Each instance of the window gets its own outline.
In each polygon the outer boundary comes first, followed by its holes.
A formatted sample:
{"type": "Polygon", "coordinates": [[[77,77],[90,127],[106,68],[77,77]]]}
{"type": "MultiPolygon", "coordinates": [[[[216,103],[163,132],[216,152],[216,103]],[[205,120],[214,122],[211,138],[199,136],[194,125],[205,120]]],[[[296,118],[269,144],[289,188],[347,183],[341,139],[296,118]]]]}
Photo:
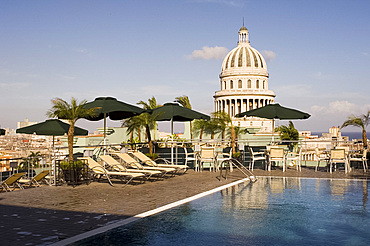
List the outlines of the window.
{"type": "Polygon", "coordinates": [[[226,81],[224,81],[223,84],[223,89],[226,89],[226,81]]]}
{"type": "Polygon", "coordinates": [[[256,83],[256,88],[259,89],[259,80],[257,80],[256,83]]]}
{"type": "Polygon", "coordinates": [[[238,88],[242,88],[242,80],[239,80],[238,83],[238,88]]]}
{"type": "Polygon", "coordinates": [[[263,89],[265,89],[265,79],[263,82],[263,89]]]}
{"type": "Polygon", "coordinates": [[[248,80],[247,83],[247,88],[251,88],[251,80],[248,80]]]}
{"type": "Polygon", "coordinates": [[[230,84],[230,89],[233,89],[233,81],[231,79],[230,84]]]}

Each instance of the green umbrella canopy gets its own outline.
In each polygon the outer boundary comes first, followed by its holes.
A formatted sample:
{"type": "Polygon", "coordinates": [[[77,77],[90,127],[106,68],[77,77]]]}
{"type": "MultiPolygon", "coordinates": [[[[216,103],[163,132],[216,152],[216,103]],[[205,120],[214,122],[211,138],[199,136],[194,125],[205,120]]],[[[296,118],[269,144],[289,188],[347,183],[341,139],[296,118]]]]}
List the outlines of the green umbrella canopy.
{"type": "Polygon", "coordinates": [[[101,120],[108,116],[112,120],[119,120],[131,117],[143,113],[145,110],[133,105],[128,104],[117,100],[116,98],[110,97],[97,97],[94,101],[86,103],[84,107],[89,109],[90,108],[97,108],[97,116],[91,118],[91,117],[86,120],[97,121],[101,120]]]}
{"type": "MultiPolygon", "coordinates": [[[[57,119],[50,119],[43,122],[17,129],[16,132],[17,133],[33,134],[35,133],[38,135],[61,136],[67,134],[69,129],[70,125],[61,121],[57,119]]],[[[74,135],[88,135],[88,131],[84,129],[75,126],[74,131],[74,135]]]]}
{"type": "Polygon", "coordinates": [[[200,119],[209,120],[210,118],[209,116],[199,112],[183,107],[176,103],[165,103],[163,106],[156,108],[152,110],[152,114],[153,114],[157,115],[156,120],[159,121],[191,121],[195,119],[200,119]]]}
{"type": "Polygon", "coordinates": [[[5,129],[0,129],[0,135],[5,135],[5,131],[6,133],[5,129]]]}
{"type": "Polygon", "coordinates": [[[291,120],[300,119],[308,119],[310,116],[310,114],[304,112],[289,108],[284,107],[278,104],[270,104],[263,107],[237,114],[236,117],[252,116],[269,119],[291,120]]]}

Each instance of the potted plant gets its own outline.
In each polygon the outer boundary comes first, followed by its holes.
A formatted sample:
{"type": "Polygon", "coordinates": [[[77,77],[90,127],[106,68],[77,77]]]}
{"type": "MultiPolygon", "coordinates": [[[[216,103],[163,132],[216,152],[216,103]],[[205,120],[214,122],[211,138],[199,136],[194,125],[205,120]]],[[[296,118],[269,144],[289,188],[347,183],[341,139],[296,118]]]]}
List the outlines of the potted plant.
{"type": "Polygon", "coordinates": [[[159,156],[159,154],[155,153],[148,153],[144,154],[147,156],[152,160],[154,160],[158,158],[159,156]]]}
{"type": "Polygon", "coordinates": [[[83,166],[83,165],[82,161],[78,160],[76,161],[61,161],[59,164],[59,165],[62,170],[64,176],[64,180],[68,183],[72,183],[77,184],[80,180],[81,182],[81,177],[83,166]]]}

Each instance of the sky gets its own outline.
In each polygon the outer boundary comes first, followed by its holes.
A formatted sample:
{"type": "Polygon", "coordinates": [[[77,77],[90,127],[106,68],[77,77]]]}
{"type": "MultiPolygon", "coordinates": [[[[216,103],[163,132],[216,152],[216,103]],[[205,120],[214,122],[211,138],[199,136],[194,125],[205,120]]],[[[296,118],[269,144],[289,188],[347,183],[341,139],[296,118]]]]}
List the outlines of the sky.
{"type": "MultiPolygon", "coordinates": [[[[122,1],[68,0],[62,1],[20,0],[10,1],[0,0],[0,83],[0,127],[15,129],[18,121],[26,119],[33,122],[40,122],[47,119],[46,113],[51,107],[51,99],[58,97],[68,101],[74,96],[78,101],[84,100],[91,101],[100,96],[110,96],[134,105],[141,100],[146,101],[154,95],[160,104],[173,101],[176,97],[186,95],[190,98],[193,109],[209,114],[215,110],[213,96],[220,88],[219,76],[223,59],[227,53],[237,45],[239,29],[244,25],[248,28],[251,45],[264,55],[269,73],[269,89],[276,93],[275,101],[285,106],[311,113],[309,120],[294,121],[297,130],[326,131],[333,126],[340,126],[349,116],[365,114],[370,110],[369,84],[370,80],[370,1],[314,0],[301,1],[287,0],[185,0],[122,1]]],[[[87,128],[91,131],[102,126],[103,122],[92,122],[82,119],[76,122],[78,126],[87,128]]],[[[108,121],[108,126],[119,126],[120,122],[108,121]]],[[[358,131],[355,127],[346,131],[358,131]]]]}

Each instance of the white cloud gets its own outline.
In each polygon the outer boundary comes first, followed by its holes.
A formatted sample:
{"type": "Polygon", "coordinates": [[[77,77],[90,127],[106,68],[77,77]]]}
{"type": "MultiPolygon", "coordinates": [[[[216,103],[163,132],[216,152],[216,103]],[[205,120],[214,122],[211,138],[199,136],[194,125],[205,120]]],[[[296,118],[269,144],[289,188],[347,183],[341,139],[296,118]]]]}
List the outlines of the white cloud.
{"type": "Polygon", "coordinates": [[[77,77],[73,75],[57,74],[56,75],[57,77],[63,81],[72,81],[76,80],[77,77]]]}
{"type": "Polygon", "coordinates": [[[263,56],[267,62],[270,62],[276,58],[276,53],[272,51],[266,50],[262,50],[261,52],[263,56]]]}
{"type": "Polygon", "coordinates": [[[13,89],[17,90],[29,87],[31,85],[28,83],[1,83],[0,81],[0,88],[3,89],[13,89]]]}
{"type": "Polygon", "coordinates": [[[156,86],[152,85],[154,86],[145,86],[141,87],[142,93],[142,94],[146,95],[151,96],[155,95],[156,97],[158,96],[162,96],[167,95],[172,96],[176,95],[176,96],[180,94],[180,92],[178,89],[174,89],[173,87],[161,85],[156,86]]]}
{"type": "Polygon", "coordinates": [[[187,56],[191,59],[200,60],[221,60],[225,57],[229,50],[227,48],[218,46],[212,47],[205,46],[200,50],[194,50],[190,56],[187,56]]]}
{"type": "Polygon", "coordinates": [[[204,3],[218,3],[228,5],[235,7],[240,7],[244,6],[244,2],[241,0],[193,0],[193,2],[204,3]]]}
{"type": "Polygon", "coordinates": [[[370,108],[370,104],[360,105],[355,104],[348,101],[334,101],[332,102],[331,102],[326,106],[315,105],[311,106],[311,112],[317,116],[326,116],[326,117],[334,115],[334,116],[338,116],[339,115],[348,117],[349,116],[354,115],[358,115],[366,113],[370,108]]]}
{"type": "Polygon", "coordinates": [[[82,48],[77,48],[73,50],[76,51],[74,52],[86,54],[90,52],[86,49],[82,48]]]}

